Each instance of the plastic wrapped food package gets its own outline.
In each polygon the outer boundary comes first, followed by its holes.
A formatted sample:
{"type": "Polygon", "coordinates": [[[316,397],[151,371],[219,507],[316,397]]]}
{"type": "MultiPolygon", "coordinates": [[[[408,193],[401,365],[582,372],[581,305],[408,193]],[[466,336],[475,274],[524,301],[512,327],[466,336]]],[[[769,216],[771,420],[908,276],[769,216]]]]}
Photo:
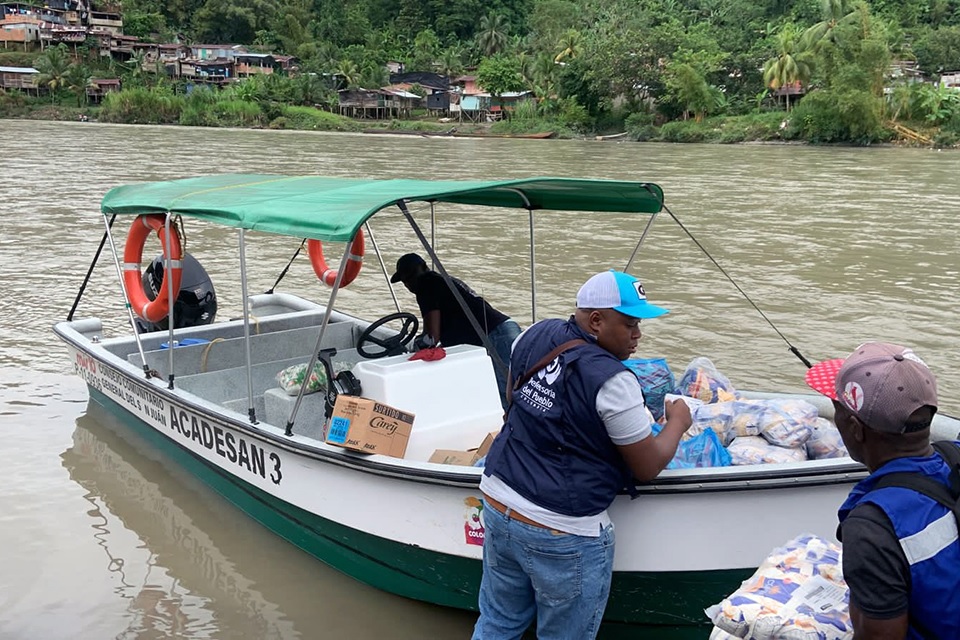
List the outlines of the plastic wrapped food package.
{"type": "Polygon", "coordinates": [[[664,358],[653,358],[651,359],[629,359],[622,362],[637,376],[643,391],[645,404],[657,421],[664,415],[664,397],[673,391],[675,384],[675,379],[673,374],[664,358]]]}
{"type": "Polygon", "coordinates": [[[854,635],[848,607],[849,593],[842,577],[840,546],[814,535],[805,533],[772,552],[753,575],[732,594],[704,612],[717,628],[738,638],[753,640],[848,640],[854,635]]]}
{"type": "MultiPolygon", "coordinates": [[[[303,383],[307,368],[307,363],[300,363],[302,364],[292,365],[282,370],[277,374],[276,378],[279,385],[284,391],[290,395],[297,395],[303,383]]],[[[327,385],[327,375],[322,363],[318,361],[314,365],[313,370],[304,392],[308,394],[312,393],[325,389],[327,385]]]]}
{"type": "MultiPolygon", "coordinates": [[[[692,438],[681,440],[674,456],[666,468],[675,469],[731,466],[731,457],[721,442],[720,438],[713,430],[707,429],[692,438]]],[[[655,435],[659,434],[661,428],[659,423],[652,428],[655,435]]]]}
{"type": "Polygon", "coordinates": [[[800,399],[782,398],[784,399],[771,399],[763,401],[766,410],[763,415],[761,425],[761,435],[772,444],[784,447],[802,447],[812,435],[818,416],[818,412],[815,405],[800,399]]]}
{"type": "MultiPolygon", "coordinates": [[[[289,395],[297,395],[303,382],[307,367],[307,362],[287,367],[279,372],[276,377],[279,386],[289,395]]],[[[304,393],[309,394],[324,390],[327,386],[327,375],[322,363],[318,360],[314,366],[313,371],[304,393]]],[[[351,368],[350,364],[335,362],[333,364],[334,375],[351,368]]]]}
{"type": "Polygon", "coordinates": [[[801,462],[808,459],[805,448],[788,448],[772,445],[760,436],[746,436],[735,438],[727,448],[733,466],[801,462]]]}
{"type": "Polygon", "coordinates": [[[809,459],[824,459],[844,457],[849,455],[838,429],[830,420],[821,417],[816,420],[811,437],[805,444],[809,459]]]}
{"type": "Polygon", "coordinates": [[[676,393],[698,399],[706,403],[728,401],[736,398],[735,390],[728,378],[718,371],[714,364],[706,357],[693,358],[686,368],[676,388],[676,393]]]}

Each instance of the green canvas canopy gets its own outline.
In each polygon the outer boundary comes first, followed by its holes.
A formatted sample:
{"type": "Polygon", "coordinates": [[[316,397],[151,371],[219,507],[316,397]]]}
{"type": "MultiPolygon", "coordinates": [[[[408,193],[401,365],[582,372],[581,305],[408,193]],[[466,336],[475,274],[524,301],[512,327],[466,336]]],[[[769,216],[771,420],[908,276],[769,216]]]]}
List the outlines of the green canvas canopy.
{"type": "Polygon", "coordinates": [[[167,213],[210,220],[233,227],[325,241],[348,242],[371,215],[398,202],[436,202],[519,208],[528,206],[537,210],[615,212],[655,214],[662,209],[663,189],[652,183],[543,177],[504,181],[475,181],[383,180],[248,174],[231,174],[127,185],[112,189],[104,197],[101,207],[103,215],[167,213]]]}

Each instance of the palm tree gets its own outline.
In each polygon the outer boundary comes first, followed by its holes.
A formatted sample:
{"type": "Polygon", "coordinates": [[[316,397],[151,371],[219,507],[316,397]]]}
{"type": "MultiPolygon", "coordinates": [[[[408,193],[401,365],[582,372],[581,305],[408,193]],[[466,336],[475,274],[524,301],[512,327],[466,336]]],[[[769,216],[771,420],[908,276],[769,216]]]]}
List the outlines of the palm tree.
{"type": "Polygon", "coordinates": [[[481,18],[477,38],[477,42],[482,52],[487,56],[492,56],[498,53],[504,49],[507,43],[507,37],[508,25],[503,15],[491,13],[481,18]]]}
{"type": "Polygon", "coordinates": [[[452,79],[460,75],[463,68],[462,57],[462,52],[459,47],[453,46],[444,50],[440,57],[440,73],[448,78],[452,79]]]}
{"type": "MultiPolygon", "coordinates": [[[[811,68],[808,58],[808,54],[800,48],[801,32],[793,23],[786,23],[777,35],[777,48],[776,55],[765,63],[763,73],[764,84],[773,91],[798,83],[802,86],[809,81],[811,74],[811,68]]],[[[790,112],[790,98],[787,92],[786,97],[786,109],[790,112]]]]}
{"type": "Polygon", "coordinates": [[[356,88],[360,79],[360,70],[356,64],[351,60],[345,59],[340,62],[336,73],[341,76],[345,84],[346,88],[356,88]]]}
{"type": "Polygon", "coordinates": [[[146,66],[145,63],[146,55],[144,51],[135,51],[124,65],[127,71],[129,77],[132,82],[133,86],[144,86],[144,82],[146,66]]]}
{"type": "Polygon", "coordinates": [[[571,28],[564,33],[559,43],[561,50],[554,59],[555,63],[559,63],[565,59],[574,59],[579,55],[582,38],[581,34],[576,30],[571,28]]]}
{"type": "Polygon", "coordinates": [[[67,72],[64,76],[65,87],[76,95],[78,107],[82,107],[87,100],[87,95],[86,90],[90,83],[91,79],[91,73],[85,66],[78,64],[73,64],[68,68],[67,72]]]}
{"type": "Polygon", "coordinates": [[[859,0],[855,0],[855,4],[851,6],[847,0],[821,0],[821,9],[823,20],[808,28],[802,35],[801,44],[803,49],[821,48],[826,44],[837,44],[837,34],[836,27],[855,21],[858,16],[858,10],[859,0]]]}
{"type": "Polygon", "coordinates": [[[55,47],[48,48],[36,61],[36,65],[40,74],[38,82],[49,89],[55,103],[59,103],[59,95],[61,90],[65,85],[65,77],[70,66],[70,62],[65,45],[60,44],[55,47]]]}

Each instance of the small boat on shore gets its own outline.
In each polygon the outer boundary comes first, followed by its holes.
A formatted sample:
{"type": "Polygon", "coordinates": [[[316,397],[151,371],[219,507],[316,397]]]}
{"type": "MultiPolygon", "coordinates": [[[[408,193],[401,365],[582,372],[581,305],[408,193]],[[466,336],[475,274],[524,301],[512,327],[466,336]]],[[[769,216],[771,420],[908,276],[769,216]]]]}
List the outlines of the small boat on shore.
{"type": "Polygon", "coordinates": [[[550,131],[524,134],[499,134],[483,132],[461,132],[457,131],[450,134],[453,137],[499,138],[532,139],[547,139],[552,138],[556,135],[554,131],[550,131]]]}
{"type": "MultiPolygon", "coordinates": [[[[336,295],[359,268],[364,236],[372,244],[384,277],[384,297],[394,293],[370,221],[385,209],[399,209],[443,277],[450,277],[409,209],[411,204],[515,208],[531,223],[529,262],[532,317],[537,318],[533,220],[543,209],[582,217],[635,213],[638,247],[626,261],[626,272],[663,205],[663,189],[649,182],[546,178],[492,181],[369,180],[302,176],[235,174],[114,187],[102,200],[100,214],[127,314],[126,323],[70,315],[54,327],[77,374],[86,381],[92,401],[110,410],[129,428],[266,527],[346,574],[385,591],[446,606],[475,610],[481,570],[483,511],[478,485],[483,468],[431,462],[434,451],[473,449],[501,426],[502,416],[490,350],[472,345],[449,347],[445,358],[435,361],[410,360],[417,318],[400,310],[376,320],[340,307],[336,295]],[[222,321],[178,323],[179,270],[184,256],[179,238],[185,224],[233,229],[238,235],[241,317],[222,321]],[[249,295],[246,245],[251,231],[287,236],[293,246],[309,238],[315,271],[332,285],[328,299],[317,302],[284,292],[249,295]],[[355,451],[332,443],[331,405],[357,395],[412,419],[403,457],[355,451]],[[164,247],[164,272],[172,274],[151,300],[140,286],[143,241],[155,232],[164,247]],[[277,374],[298,366],[313,372],[318,361],[328,367],[326,391],[308,394],[309,375],[291,393],[280,386],[277,374]],[[320,242],[345,244],[336,271],[315,260],[320,242]],[[116,250],[114,223],[121,218],[132,221],[122,256],[116,250]],[[167,324],[163,330],[143,331],[143,322],[167,324]]],[[[836,525],[836,508],[865,470],[847,457],[781,464],[669,470],[638,488],[637,500],[621,494],[609,510],[618,532],[612,591],[604,619],[609,627],[635,634],[642,629],[657,638],[704,637],[709,627],[703,609],[731,593],[778,544],[802,531],[832,538],[836,525]]],[[[748,398],[802,398],[831,416],[830,402],[818,396],[763,390],[743,393],[748,398]]],[[[938,437],[956,437],[959,420],[938,414],[933,428],[938,437]]]]}

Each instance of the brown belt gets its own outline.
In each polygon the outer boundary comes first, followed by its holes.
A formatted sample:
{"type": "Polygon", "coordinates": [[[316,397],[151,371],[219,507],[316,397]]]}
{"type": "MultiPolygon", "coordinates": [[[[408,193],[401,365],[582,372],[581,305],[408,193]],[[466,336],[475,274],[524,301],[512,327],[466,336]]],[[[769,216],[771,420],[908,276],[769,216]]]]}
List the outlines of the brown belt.
{"type": "Polygon", "coordinates": [[[552,529],[527,517],[511,508],[509,509],[503,504],[483,493],[486,503],[495,510],[509,518],[528,525],[544,529],[547,529],[556,534],[562,534],[563,532],[552,529]]]}

